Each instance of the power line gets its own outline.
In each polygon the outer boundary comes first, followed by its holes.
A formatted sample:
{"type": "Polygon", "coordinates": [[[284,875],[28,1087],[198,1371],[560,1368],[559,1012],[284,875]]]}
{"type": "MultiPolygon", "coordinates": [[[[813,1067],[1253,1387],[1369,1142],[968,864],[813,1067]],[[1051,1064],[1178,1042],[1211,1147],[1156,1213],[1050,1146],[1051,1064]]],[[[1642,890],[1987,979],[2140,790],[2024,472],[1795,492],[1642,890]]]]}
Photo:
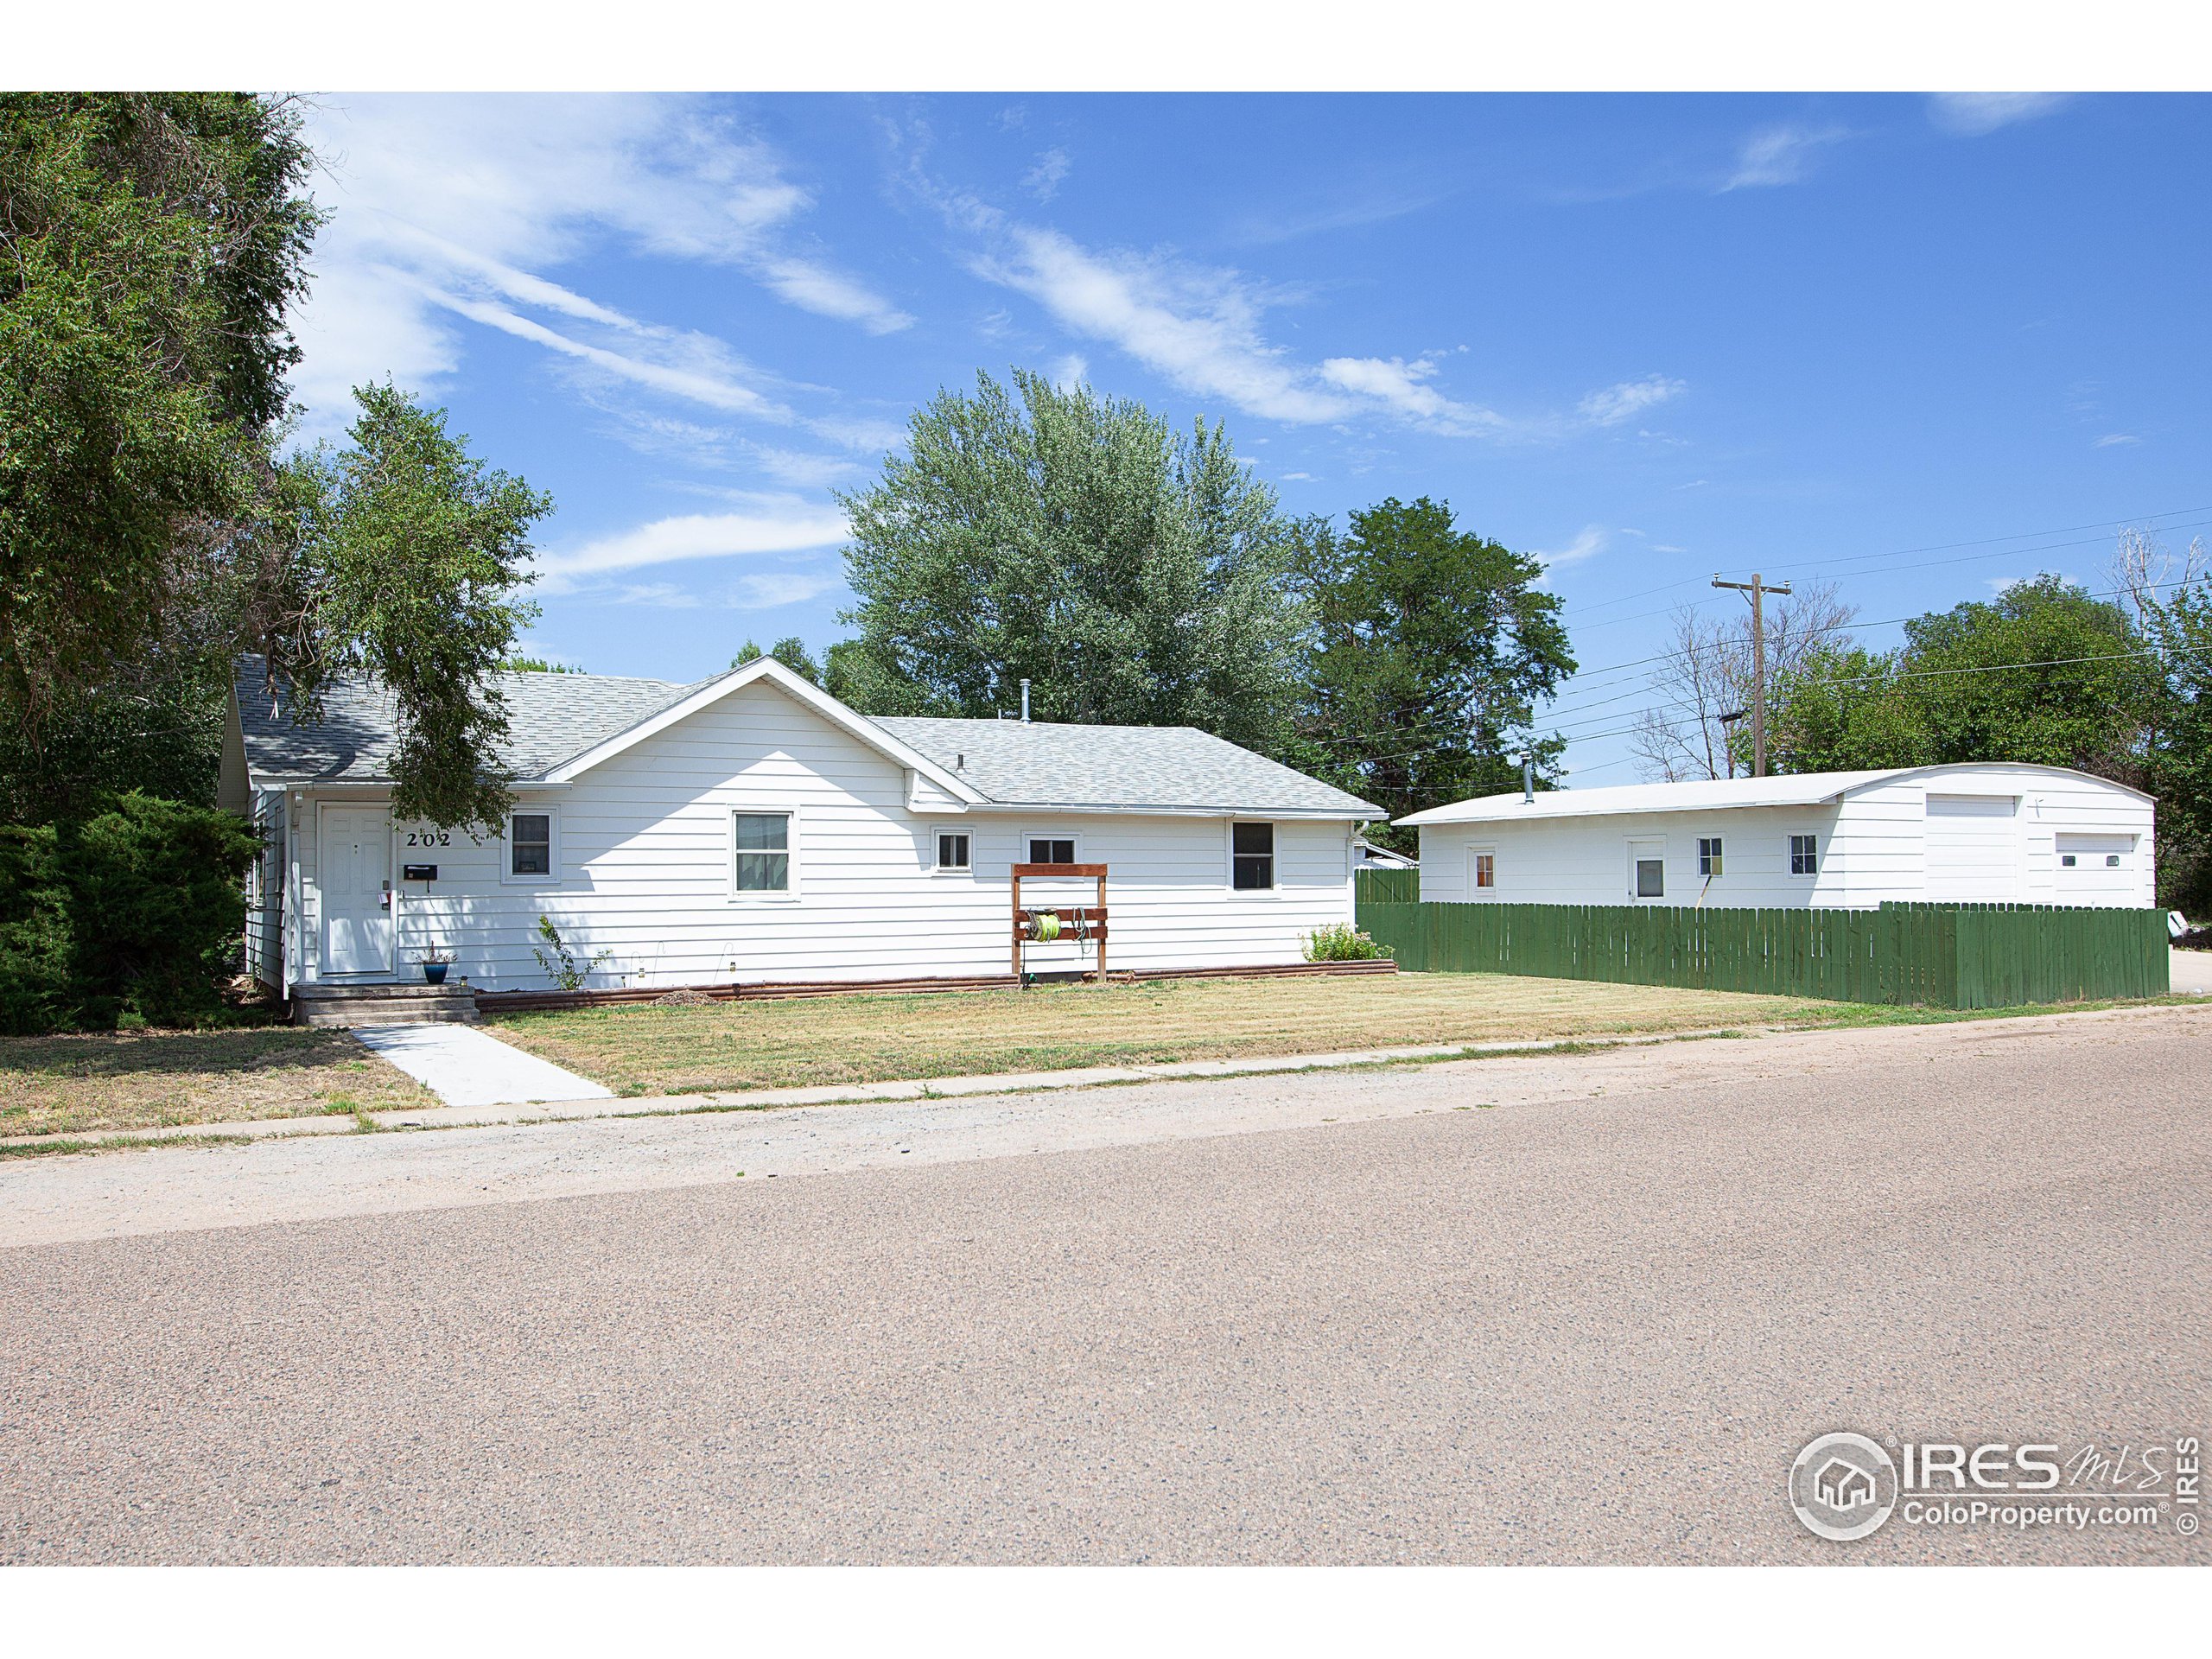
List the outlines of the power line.
{"type": "MultiPolygon", "coordinates": [[[[1827,564],[1857,563],[1895,558],[1914,558],[1928,553],[1953,551],[1962,548],[1994,547],[1997,543],[2072,534],[2090,530],[2120,530],[2163,518],[2174,518],[2198,513],[2212,513],[2212,505],[2193,508],[2175,510],[1988,537],[1862,555],[1811,560],[1772,567],[1782,569],[1797,569],[1827,564]]],[[[1630,594],[1565,609],[1561,616],[1573,616],[1651,594],[1694,584],[1700,578],[1693,577],[1630,594]]],[[[2031,549],[2004,549],[1988,557],[2049,550],[2031,549]]],[[[2164,525],[2157,527],[2170,531],[2191,525],[2164,525]]],[[[2059,544],[2066,546],[2089,544],[2085,542],[2059,544]]],[[[1614,619],[1617,622],[1637,619],[1614,619]]]]}
{"type": "MultiPolygon", "coordinates": [[[[2090,537],[2074,541],[2055,542],[2024,547],[2001,547],[1992,552],[1967,555],[1956,559],[1925,561],[1917,568],[1934,568],[1996,558],[2021,556],[2102,543],[2104,537],[2090,537]]],[[[1775,567],[1781,569],[1798,569],[1874,559],[1913,557],[1922,551],[1942,551],[1947,547],[1988,545],[1985,543],[1960,543],[1887,554],[1853,556],[1831,560],[1804,561],[1775,567]]],[[[1580,631],[1584,633],[1672,613],[1674,607],[1663,611],[1649,611],[1586,625],[1580,631]]],[[[1605,605],[1694,584],[1699,578],[1686,578],[1682,582],[1669,584],[1617,601],[1600,601],[1584,609],[1601,608],[1605,605]]],[[[2158,527],[2169,531],[2212,525],[2212,518],[2158,527]]],[[[2121,526],[2144,522],[2139,519],[2109,521],[2121,526]]],[[[1857,576],[1880,573],[1871,570],[1850,573],[1857,576]]],[[[1999,537],[1989,541],[2015,540],[2018,537],[1999,537]]],[[[2209,509],[2191,509],[2185,512],[2212,512],[2209,509]]],[[[1561,612],[1562,620],[1576,612],[1561,612]]],[[[2063,534],[2063,531],[2043,533],[2063,534]]]]}
{"type": "MultiPolygon", "coordinates": [[[[1865,620],[1855,618],[1802,631],[1803,637],[1856,628],[1875,628],[1898,625],[1931,615],[1941,616],[1947,613],[1924,611],[1904,617],[1865,620]]],[[[1671,650],[1643,658],[1588,671],[1600,677],[1667,659],[1680,654],[1671,650]]],[[[2114,598],[2132,591],[2124,586],[2108,589],[2084,591],[2090,599],[2114,598]]],[[[2173,583],[2173,592],[2212,582],[2212,577],[2204,577],[2196,582],[2173,583]]],[[[1581,681],[1585,676],[1579,671],[1574,680],[1581,681]]],[[[1583,711],[1579,709],[1564,711],[1576,714],[1583,711]]],[[[1598,707],[1603,704],[1586,704],[1584,708],[1598,707]]],[[[1606,701],[1619,701],[1618,696],[1606,701]]],[[[1587,689],[1601,689],[1593,685],[1587,689]]]]}

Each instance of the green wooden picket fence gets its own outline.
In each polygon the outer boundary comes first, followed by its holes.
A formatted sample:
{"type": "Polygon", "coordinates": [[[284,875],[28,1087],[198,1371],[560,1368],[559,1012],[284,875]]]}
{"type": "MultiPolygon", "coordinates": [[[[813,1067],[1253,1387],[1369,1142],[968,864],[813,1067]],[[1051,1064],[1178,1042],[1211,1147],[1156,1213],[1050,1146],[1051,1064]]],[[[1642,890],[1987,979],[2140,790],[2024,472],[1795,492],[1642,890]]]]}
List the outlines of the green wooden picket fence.
{"type": "Polygon", "coordinates": [[[2160,995],[2170,988],[2164,913],[2148,910],[2007,905],[1888,903],[1873,911],[1828,909],[1689,909],[1681,907],[1418,902],[1414,872],[1360,871],[1356,886],[1357,925],[1392,950],[1401,969],[1415,972],[1489,972],[1969,1009],[2160,995]]]}

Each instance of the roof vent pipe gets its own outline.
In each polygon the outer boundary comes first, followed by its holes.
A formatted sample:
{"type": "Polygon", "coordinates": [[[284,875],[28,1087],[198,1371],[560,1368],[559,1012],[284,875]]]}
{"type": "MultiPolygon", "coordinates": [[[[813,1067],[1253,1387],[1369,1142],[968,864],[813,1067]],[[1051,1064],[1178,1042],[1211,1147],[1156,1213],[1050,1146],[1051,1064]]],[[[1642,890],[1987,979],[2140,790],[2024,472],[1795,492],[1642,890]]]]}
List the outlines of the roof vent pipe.
{"type": "Polygon", "coordinates": [[[1025,677],[1020,680],[1021,697],[1020,721],[1027,724],[1031,720],[1030,702],[1031,680],[1025,677]]]}
{"type": "Polygon", "coordinates": [[[1533,777],[1533,752],[1525,750],[1522,757],[1524,804],[1533,804],[1534,797],[1533,777]]]}

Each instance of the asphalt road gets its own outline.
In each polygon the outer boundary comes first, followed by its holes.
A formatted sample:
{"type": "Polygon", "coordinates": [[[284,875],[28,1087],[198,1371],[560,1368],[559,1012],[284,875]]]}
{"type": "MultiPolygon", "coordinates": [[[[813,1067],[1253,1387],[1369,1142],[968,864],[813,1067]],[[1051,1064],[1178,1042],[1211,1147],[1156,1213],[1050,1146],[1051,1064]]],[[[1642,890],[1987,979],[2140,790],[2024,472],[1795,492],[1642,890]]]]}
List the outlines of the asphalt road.
{"type": "MultiPolygon", "coordinates": [[[[1783,1494],[1789,1461],[1815,1433],[1845,1427],[1890,1439],[2141,1446],[2212,1428],[2212,1010],[2186,1010],[2088,1025],[2001,1023],[1681,1047],[1550,1061],[1551,1097],[1507,1103],[1480,1065],[1299,1079],[1306,1105],[1395,1090],[1400,1116],[759,1179],[104,1237],[0,1249],[0,1560],[17,1561],[2203,1561],[2205,1545],[2164,1527],[2029,1532],[1890,1525],[1858,1544],[1827,1543],[1800,1529],[1783,1494]]],[[[143,1184],[212,1154],[160,1151],[63,1161],[143,1184]]],[[[1199,1102],[1257,1084],[1151,1084],[1199,1102]]],[[[442,1141],[370,1136],[386,1157],[442,1141]]]]}

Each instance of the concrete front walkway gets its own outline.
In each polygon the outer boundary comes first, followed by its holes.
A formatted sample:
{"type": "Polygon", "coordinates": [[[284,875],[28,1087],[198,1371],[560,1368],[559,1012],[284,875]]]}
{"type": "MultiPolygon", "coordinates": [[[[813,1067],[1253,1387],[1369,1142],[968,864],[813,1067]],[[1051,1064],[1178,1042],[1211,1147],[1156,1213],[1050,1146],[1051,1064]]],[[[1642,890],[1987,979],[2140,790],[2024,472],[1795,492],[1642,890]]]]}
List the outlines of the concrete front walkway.
{"type": "Polygon", "coordinates": [[[357,1027],[351,1033],[365,1046],[437,1094],[450,1107],[482,1107],[518,1103],[614,1098],[612,1090],[466,1026],[438,1024],[357,1027]]]}
{"type": "Polygon", "coordinates": [[[2212,950],[2170,949],[2171,988],[2173,993],[2212,995],[2212,950]]]}

